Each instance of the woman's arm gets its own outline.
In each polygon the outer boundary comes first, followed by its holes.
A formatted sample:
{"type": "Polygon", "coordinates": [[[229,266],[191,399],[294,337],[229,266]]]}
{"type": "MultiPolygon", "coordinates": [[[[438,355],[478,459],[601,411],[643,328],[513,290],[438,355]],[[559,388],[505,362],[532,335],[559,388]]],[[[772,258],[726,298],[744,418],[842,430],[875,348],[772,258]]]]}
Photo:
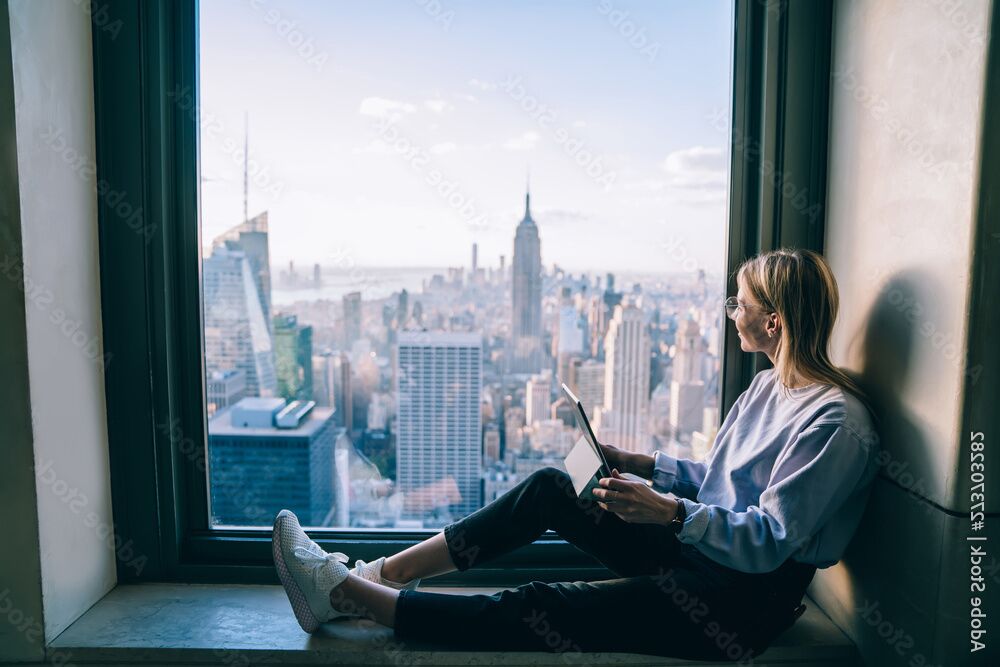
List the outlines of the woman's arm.
{"type": "MultiPolygon", "coordinates": [[[[707,472],[708,467],[707,463],[686,459],[677,459],[661,451],[657,451],[653,455],[644,457],[649,459],[648,466],[648,473],[641,476],[652,480],[654,489],[661,492],[671,492],[680,497],[696,500],[698,492],[707,472]]],[[[648,463],[643,460],[644,466],[648,463]]]]}
{"type": "Polygon", "coordinates": [[[703,553],[723,565],[746,572],[768,572],[774,570],[812,538],[855,490],[860,482],[868,483],[878,469],[872,451],[873,444],[858,437],[854,431],[840,423],[826,422],[807,428],[776,462],[767,488],[762,492],[758,506],[752,505],[742,512],[682,499],[688,516],[677,538],[682,542],[693,544],[703,553]]]}
{"type": "Polygon", "coordinates": [[[705,477],[707,470],[707,464],[687,459],[676,459],[660,451],[650,455],[627,452],[602,443],[601,446],[610,466],[619,468],[620,472],[628,472],[653,481],[653,489],[663,493],[672,492],[680,496],[696,499],[697,493],[705,477]]]}

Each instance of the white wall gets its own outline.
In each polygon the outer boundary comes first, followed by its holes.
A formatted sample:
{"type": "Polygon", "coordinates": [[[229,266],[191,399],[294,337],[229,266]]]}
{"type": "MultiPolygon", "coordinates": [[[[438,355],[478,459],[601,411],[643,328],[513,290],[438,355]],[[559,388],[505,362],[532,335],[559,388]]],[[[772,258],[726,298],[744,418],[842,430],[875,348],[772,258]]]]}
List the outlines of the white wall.
{"type": "Polygon", "coordinates": [[[844,307],[833,345],[841,361],[858,370],[905,357],[913,362],[891,369],[895,403],[887,416],[891,433],[910,433],[918,439],[921,457],[911,456],[915,474],[926,479],[926,497],[947,508],[955,501],[954,476],[940,472],[956,470],[971,261],[971,236],[978,181],[979,147],[989,2],[985,0],[856,0],[837,3],[833,65],[826,254],[837,271],[844,307]],[[874,308],[876,316],[907,321],[913,330],[907,341],[891,340],[888,350],[880,350],[878,341],[864,338],[874,308]],[[894,308],[883,315],[876,310],[884,305],[894,308]]]}
{"type": "Polygon", "coordinates": [[[15,94],[20,199],[26,294],[25,303],[39,529],[45,637],[48,642],[115,585],[115,566],[112,527],[103,371],[95,182],[93,170],[95,148],[90,19],[85,10],[90,4],[58,0],[11,0],[9,7],[15,94]]]}
{"type": "Polygon", "coordinates": [[[990,0],[839,0],[835,5],[828,195],[825,253],[839,281],[842,314],[831,346],[836,363],[857,371],[882,407],[882,446],[890,457],[876,481],[870,505],[854,542],[841,564],[818,573],[810,592],[861,648],[869,664],[920,664],[918,655],[933,664],[968,664],[954,657],[968,651],[969,564],[960,512],[968,509],[968,497],[961,501],[959,455],[968,438],[961,433],[973,233],[978,191],[985,66],[990,0]]]}

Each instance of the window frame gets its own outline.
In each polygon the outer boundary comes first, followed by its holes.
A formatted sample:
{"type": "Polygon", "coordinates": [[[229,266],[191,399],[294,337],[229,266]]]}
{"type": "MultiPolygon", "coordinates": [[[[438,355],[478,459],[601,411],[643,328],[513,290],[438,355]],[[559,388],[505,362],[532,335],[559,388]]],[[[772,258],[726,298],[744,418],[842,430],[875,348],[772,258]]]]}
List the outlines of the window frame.
{"type": "MultiPolygon", "coordinates": [[[[113,513],[117,532],[135,557],[118,559],[118,581],[275,582],[268,529],[215,529],[209,526],[204,408],[205,380],[202,352],[201,251],[198,204],[197,57],[197,1],[94,0],[92,30],[98,184],[144,210],[139,230],[117,215],[110,197],[98,196],[103,332],[113,513]]],[[[831,0],[734,0],[729,229],[725,260],[729,293],[736,294],[734,270],[743,259],[763,250],[790,244],[822,251],[825,193],[832,9],[831,0]],[[808,211],[786,194],[776,173],[803,174],[808,211]]],[[[496,559],[484,567],[434,578],[440,585],[514,585],[535,579],[546,581],[614,576],[595,559],[550,533],[532,544],[496,559]]],[[[325,549],[368,560],[404,549],[436,531],[340,531],[329,529],[311,534],[325,549]]],[[[742,353],[732,326],[726,326],[722,359],[720,421],[767,359],[742,353]]]]}

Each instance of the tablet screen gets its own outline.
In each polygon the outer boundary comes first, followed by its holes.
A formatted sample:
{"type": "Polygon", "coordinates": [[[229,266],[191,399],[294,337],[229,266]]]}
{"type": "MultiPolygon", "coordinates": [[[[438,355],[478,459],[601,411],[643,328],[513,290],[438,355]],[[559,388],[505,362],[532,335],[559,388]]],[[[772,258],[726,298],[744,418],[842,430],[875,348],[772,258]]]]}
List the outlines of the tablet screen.
{"type": "Polygon", "coordinates": [[[605,458],[590,424],[582,404],[565,383],[562,383],[562,389],[575,408],[574,412],[578,425],[583,432],[584,436],[590,444],[595,454],[600,458],[602,465],[601,475],[607,477],[611,476],[611,470],[605,458]]]}

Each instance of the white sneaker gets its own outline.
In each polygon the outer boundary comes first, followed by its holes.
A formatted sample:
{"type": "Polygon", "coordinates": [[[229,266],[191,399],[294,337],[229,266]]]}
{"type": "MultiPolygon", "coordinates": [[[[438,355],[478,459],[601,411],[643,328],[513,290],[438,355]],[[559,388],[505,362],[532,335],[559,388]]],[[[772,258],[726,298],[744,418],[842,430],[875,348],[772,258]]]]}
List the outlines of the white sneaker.
{"type": "Polygon", "coordinates": [[[367,580],[400,590],[405,589],[415,590],[420,581],[420,578],[416,578],[406,583],[400,583],[389,580],[382,577],[381,572],[386,557],[382,556],[374,561],[367,563],[360,559],[356,560],[355,567],[350,570],[351,573],[367,580]]]}
{"type": "Polygon", "coordinates": [[[327,553],[308,537],[302,529],[294,513],[283,509],[275,518],[272,535],[272,549],[274,561],[281,581],[300,626],[308,633],[314,632],[320,624],[341,616],[358,616],[336,611],[330,601],[330,592],[350,575],[345,564],[349,557],[341,552],[327,553]]]}

